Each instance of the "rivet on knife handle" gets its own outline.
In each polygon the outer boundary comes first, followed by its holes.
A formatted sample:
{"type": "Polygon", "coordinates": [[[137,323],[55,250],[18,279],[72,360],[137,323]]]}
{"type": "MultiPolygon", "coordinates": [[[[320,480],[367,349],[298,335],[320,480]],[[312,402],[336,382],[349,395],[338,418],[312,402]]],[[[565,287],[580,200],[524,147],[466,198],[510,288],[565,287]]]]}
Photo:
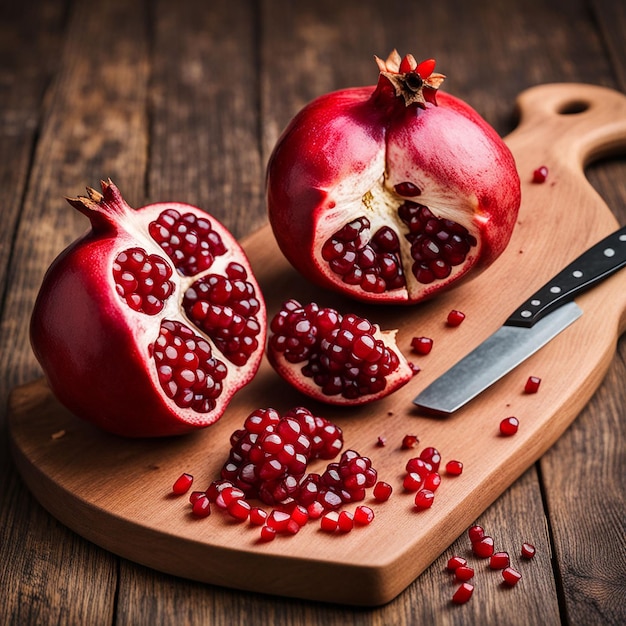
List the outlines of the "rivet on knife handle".
{"type": "Polygon", "coordinates": [[[506,320],[505,325],[511,326],[532,327],[537,321],[575,296],[620,269],[626,265],[626,227],[622,227],[589,249],[571,263],[529,298],[506,320]]]}

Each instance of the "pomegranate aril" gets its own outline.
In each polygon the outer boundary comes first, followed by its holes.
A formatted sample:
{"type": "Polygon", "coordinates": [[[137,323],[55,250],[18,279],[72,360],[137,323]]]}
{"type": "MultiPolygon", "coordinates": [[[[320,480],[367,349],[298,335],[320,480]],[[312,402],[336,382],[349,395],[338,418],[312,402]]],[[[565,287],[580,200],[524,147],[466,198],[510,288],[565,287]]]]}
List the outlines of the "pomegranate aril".
{"type": "Polygon", "coordinates": [[[403,487],[408,491],[417,491],[421,489],[423,485],[423,481],[422,477],[418,474],[414,472],[410,472],[406,474],[403,480],[403,487]]]}
{"type": "Polygon", "coordinates": [[[465,558],[458,556],[453,556],[448,560],[447,565],[447,569],[450,571],[455,571],[459,567],[467,565],[467,561],[465,558]]]}
{"type": "Polygon", "coordinates": [[[385,446],[387,441],[385,437],[379,436],[377,439],[376,445],[379,447],[383,447],[385,446]]]}
{"type": "Polygon", "coordinates": [[[249,518],[250,524],[255,525],[261,526],[265,524],[268,516],[267,512],[263,509],[259,507],[251,507],[249,514],[249,518]]]}
{"type": "Polygon", "coordinates": [[[432,472],[424,479],[423,488],[432,492],[436,491],[439,487],[441,483],[441,476],[436,472],[432,472]]]}
{"type": "Polygon", "coordinates": [[[277,533],[284,532],[287,528],[287,526],[291,518],[290,514],[276,509],[272,510],[267,519],[266,525],[274,529],[277,533]]]}
{"type": "Polygon", "coordinates": [[[200,491],[192,491],[190,495],[189,496],[189,501],[193,506],[193,504],[198,498],[202,497],[206,497],[206,492],[200,491]]]}
{"type": "Polygon", "coordinates": [[[457,460],[450,460],[446,465],[446,471],[449,475],[456,476],[461,475],[463,471],[463,463],[457,460]]]}
{"type": "Polygon", "coordinates": [[[524,391],[529,394],[536,393],[538,390],[541,382],[541,378],[534,376],[530,376],[527,380],[525,384],[524,391]]]}
{"type": "Polygon", "coordinates": [[[260,535],[261,540],[266,542],[274,540],[276,536],[277,532],[273,527],[265,525],[261,528],[260,535]]]}
{"type": "Polygon", "coordinates": [[[383,481],[378,481],[374,487],[373,491],[373,495],[376,500],[380,502],[383,502],[388,500],[392,493],[393,489],[391,485],[383,481]]]}
{"type": "Polygon", "coordinates": [[[452,601],[457,604],[463,604],[469,601],[473,593],[474,587],[470,583],[464,582],[460,586],[455,592],[452,597],[452,601]]]}
{"type": "Polygon", "coordinates": [[[544,183],[547,178],[548,174],[548,168],[545,166],[540,166],[533,171],[532,182],[537,184],[544,183]]]}
{"type": "Polygon", "coordinates": [[[397,194],[401,196],[407,197],[411,197],[420,196],[421,192],[420,188],[414,184],[408,181],[396,184],[394,188],[397,194]]]}
{"type": "Polygon", "coordinates": [[[504,436],[511,436],[517,433],[519,426],[519,420],[515,417],[508,417],[501,421],[499,427],[500,433],[504,436]]]}
{"type": "Polygon", "coordinates": [[[291,513],[291,519],[300,526],[304,526],[309,518],[308,512],[306,508],[300,505],[296,505],[291,513]]]}
{"type": "Polygon", "coordinates": [[[468,531],[468,535],[471,543],[473,544],[480,540],[485,536],[485,532],[483,528],[479,525],[475,525],[470,527],[468,531]]]}
{"type": "Polygon", "coordinates": [[[323,515],[325,510],[323,505],[320,501],[315,501],[310,503],[307,507],[307,512],[310,519],[319,519],[323,515]]]}
{"type": "Polygon", "coordinates": [[[463,322],[465,318],[465,314],[458,310],[451,310],[447,317],[447,322],[448,326],[455,327],[459,326],[463,322]]]}
{"type": "Polygon", "coordinates": [[[219,495],[221,496],[223,502],[227,507],[234,501],[240,500],[245,498],[245,494],[240,488],[234,487],[226,487],[225,489],[221,490],[219,495]]]}
{"type": "Polygon", "coordinates": [[[244,521],[248,519],[250,513],[251,507],[249,503],[244,499],[234,499],[228,503],[227,508],[228,513],[234,518],[239,521],[244,521]]]}
{"type": "Polygon", "coordinates": [[[411,346],[414,352],[418,354],[425,355],[429,354],[431,351],[434,343],[432,339],[427,337],[413,337],[411,341],[411,346]]]}
{"type": "Polygon", "coordinates": [[[439,452],[436,448],[432,447],[426,447],[420,452],[419,458],[430,464],[432,468],[435,472],[439,470],[441,460],[441,456],[439,452]]]}
{"type": "Polygon", "coordinates": [[[422,489],[416,494],[414,502],[416,507],[420,510],[424,510],[430,508],[433,504],[435,496],[433,492],[425,489],[422,489]]]}
{"type": "Polygon", "coordinates": [[[330,511],[323,515],[320,520],[320,526],[321,530],[328,532],[333,532],[337,530],[338,526],[339,513],[336,511],[330,511]]]}
{"type": "Polygon", "coordinates": [[[188,473],[183,473],[174,483],[172,487],[172,492],[177,495],[181,495],[187,493],[191,486],[193,482],[193,476],[188,473]]]}
{"type": "Polygon", "coordinates": [[[352,530],[354,526],[354,519],[353,514],[347,511],[340,511],[337,521],[337,529],[341,532],[348,532],[352,530]]]}
{"type": "Polygon", "coordinates": [[[461,565],[455,569],[455,576],[458,581],[465,581],[469,580],[473,577],[475,572],[473,568],[465,565],[461,565]]]}
{"type": "Polygon", "coordinates": [[[527,559],[532,559],[535,555],[536,551],[535,546],[531,544],[526,542],[522,544],[521,552],[521,556],[527,559]]]}
{"type": "Polygon", "coordinates": [[[419,438],[415,435],[408,434],[403,437],[401,445],[401,449],[412,449],[416,447],[419,442],[419,438]]]}
{"type": "Polygon", "coordinates": [[[502,575],[505,583],[509,586],[514,586],[518,583],[522,576],[520,572],[511,567],[507,567],[502,571],[502,575]]]}
{"type": "Polygon", "coordinates": [[[473,552],[477,557],[482,558],[488,558],[492,556],[494,552],[494,542],[492,537],[488,536],[484,536],[472,544],[472,548],[473,552]]]}
{"type": "Polygon", "coordinates": [[[495,552],[490,558],[490,562],[489,564],[491,569],[503,569],[509,566],[510,562],[509,556],[507,552],[495,552]]]}
{"type": "Polygon", "coordinates": [[[209,499],[205,496],[199,496],[192,504],[192,512],[194,516],[199,517],[207,517],[211,512],[210,504],[209,499]]]}
{"type": "Polygon", "coordinates": [[[432,466],[426,461],[420,458],[413,458],[408,460],[405,468],[407,472],[413,472],[419,474],[424,480],[433,470],[432,466]]]}
{"type": "Polygon", "coordinates": [[[366,525],[370,524],[373,520],[375,515],[373,510],[369,506],[361,505],[356,507],[354,515],[354,523],[358,525],[366,525]]]}

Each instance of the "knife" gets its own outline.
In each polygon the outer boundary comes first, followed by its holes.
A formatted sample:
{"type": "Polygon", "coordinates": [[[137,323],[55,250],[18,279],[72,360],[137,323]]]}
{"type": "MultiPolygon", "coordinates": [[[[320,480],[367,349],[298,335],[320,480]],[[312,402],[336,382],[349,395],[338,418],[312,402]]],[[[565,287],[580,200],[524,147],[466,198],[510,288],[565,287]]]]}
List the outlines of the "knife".
{"type": "Polygon", "coordinates": [[[426,412],[447,415],[456,411],[537,351],[581,316],[583,312],[573,300],[575,296],[626,266],[626,227],[622,227],[588,249],[544,285],[516,309],[499,329],[427,387],[414,399],[413,403],[426,412]]]}

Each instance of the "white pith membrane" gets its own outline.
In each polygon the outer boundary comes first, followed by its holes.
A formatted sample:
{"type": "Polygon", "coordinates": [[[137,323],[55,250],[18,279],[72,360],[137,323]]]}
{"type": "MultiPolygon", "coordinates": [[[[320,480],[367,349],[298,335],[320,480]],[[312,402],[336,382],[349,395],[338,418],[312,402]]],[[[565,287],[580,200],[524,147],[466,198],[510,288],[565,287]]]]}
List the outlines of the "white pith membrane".
{"type": "Polygon", "coordinates": [[[313,245],[315,263],[328,280],[339,286],[341,291],[350,291],[353,295],[369,300],[413,301],[428,293],[441,289],[443,285],[455,281],[458,275],[466,273],[481,255],[481,240],[478,227],[468,216],[476,216],[478,201],[476,197],[459,196],[458,190],[443,187],[438,181],[424,173],[400,166],[401,159],[395,157],[392,173],[388,172],[385,162],[385,155],[381,152],[378,159],[372,161],[368,168],[343,179],[335,188],[325,190],[327,201],[323,211],[318,212],[319,218],[313,245]],[[366,217],[370,224],[366,245],[379,229],[386,226],[394,230],[398,236],[400,247],[400,260],[405,280],[405,286],[378,293],[368,292],[359,285],[347,284],[338,273],[334,272],[322,255],[323,245],[339,230],[359,217],[366,217]],[[409,233],[408,227],[400,218],[398,208],[407,201],[426,206],[437,219],[448,219],[464,227],[477,242],[469,251],[461,264],[452,266],[449,276],[427,283],[420,283],[411,270],[415,262],[411,254],[411,242],[404,236],[409,233]],[[394,186],[404,182],[411,182],[422,192],[414,197],[402,196],[395,192],[394,186]]]}
{"type": "Polygon", "coordinates": [[[220,417],[233,395],[254,376],[263,354],[264,344],[265,311],[261,293],[247,260],[238,246],[233,244],[234,238],[224,233],[224,227],[212,216],[189,205],[171,202],[149,205],[139,210],[132,209],[125,204],[123,212],[116,211],[115,221],[119,224],[120,228],[110,253],[108,272],[109,284],[120,307],[125,307],[124,315],[138,347],[145,358],[146,370],[157,393],[176,415],[185,422],[198,425],[210,424],[220,417]],[[254,315],[261,329],[257,336],[259,345],[243,366],[235,365],[225,353],[221,351],[209,335],[188,318],[183,307],[183,300],[187,289],[204,277],[213,274],[226,276],[225,268],[233,262],[245,267],[247,275],[244,280],[252,284],[261,309],[254,315]],[[228,371],[220,395],[214,399],[216,407],[206,412],[200,412],[191,407],[181,407],[169,396],[161,383],[154,354],[155,343],[160,335],[161,323],[166,320],[182,323],[197,336],[207,341],[211,348],[212,357],[224,363],[228,371]],[[217,231],[227,250],[223,255],[215,256],[210,267],[192,276],[185,276],[179,273],[173,261],[149,232],[149,226],[167,209],[177,210],[181,217],[187,213],[209,221],[213,229],[217,231]],[[133,248],[140,248],[149,256],[155,254],[172,269],[169,279],[174,285],[174,292],[164,300],[162,311],[152,315],[133,309],[117,291],[113,271],[113,264],[120,253],[133,248]]]}

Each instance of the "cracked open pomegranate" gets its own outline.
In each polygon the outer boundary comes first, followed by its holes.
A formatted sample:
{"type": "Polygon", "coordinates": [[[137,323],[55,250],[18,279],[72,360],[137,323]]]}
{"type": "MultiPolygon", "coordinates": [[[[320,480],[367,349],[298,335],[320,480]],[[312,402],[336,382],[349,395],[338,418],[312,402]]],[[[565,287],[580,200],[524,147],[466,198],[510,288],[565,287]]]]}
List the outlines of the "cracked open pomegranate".
{"type": "Polygon", "coordinates": [[[381,331],[379,327],[368,320],[351,313],[343,315],[335,309],[320,307],[315,303],[304,305],[293,299],[284,303],[281,309],[270,322],[270,333],[267,351],[269,361],[278,373],[293,386],[310,397],[330,404],[345,405],[365,404],[388,395],[410,380],[415,373],[395,343],[396,331],[381,331]]]}
{"type": "Polygon", "coordinates": [[[324,95],[305,106],[292,120],[279,139],[269,160],[267,174],[267,199],[270,222],[280,248],[292,265],[310,280],[361,300],[396,303],[414,303],[429,297],[488,266],[502,253],[510,239],[520,205],[520,180],[511,152],[494,130],[471,106],[447,93],[437,91],[445,76],[433,72],[435,61],[431,59],[418,64],[410,54],[401,59],[395,50],[385,62],[377,58],[380,73],[377,86],[346,89],[324,95]]]}
{"type": "Polygon", "coordinates": [[[266,321],[265,304],[247,258],[232,234],[217,220],[199,208],[179,203],[152,204],[134,211],[124,200],[111,181],[102,183],[102,194],[89,188],[87,197],[69,199],[70,204],[91,219],[91,230],[61,253],[48,269],[36,301],[31,320],[31,345],[57,399],[76,415],[112,433],[136,437],[173,435],[208,426],[220,418],[234,393],[250,381],[258,369],[265,345],[266,321]]]}

